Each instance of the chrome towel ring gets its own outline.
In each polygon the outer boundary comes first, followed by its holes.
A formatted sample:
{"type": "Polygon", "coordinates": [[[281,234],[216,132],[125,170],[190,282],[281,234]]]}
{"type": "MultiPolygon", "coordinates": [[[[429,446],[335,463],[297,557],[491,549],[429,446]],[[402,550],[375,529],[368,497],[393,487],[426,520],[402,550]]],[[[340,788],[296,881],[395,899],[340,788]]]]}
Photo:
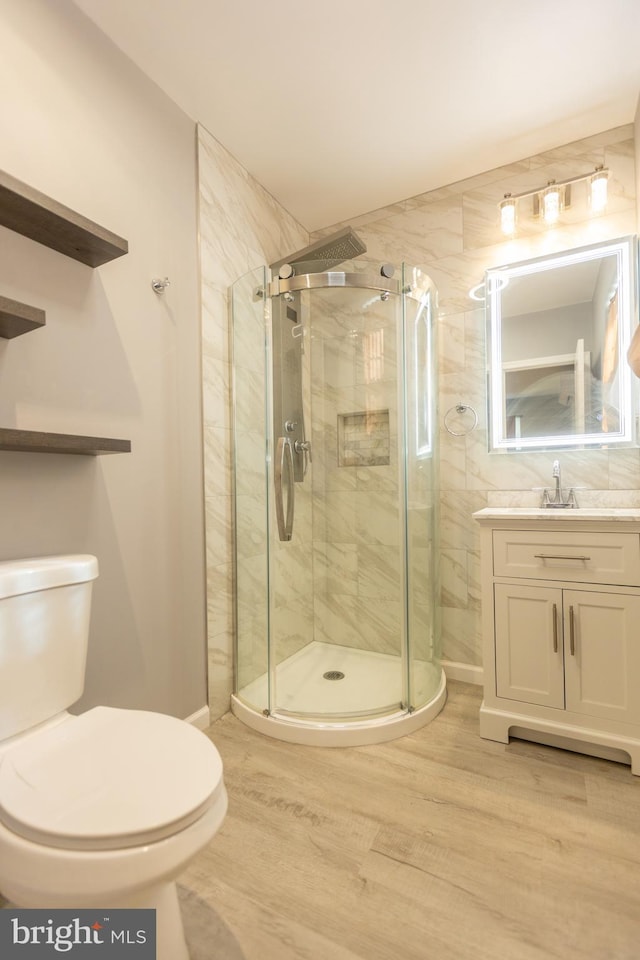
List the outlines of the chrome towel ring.
{"type": "Polygon", "coordinates": [[[448,410],[444,417],[444,426],[448,433],[454,436],[464,436],[471,432],[477,427],[478,421],[478,416],[476,410],[470,405],[460,402],[448,410]],[[459,431],[453,430],[449,425],[448,421],[454,413],[460,416],[465,414],[469,411],[473,419],[466,429],[459,431]]]}

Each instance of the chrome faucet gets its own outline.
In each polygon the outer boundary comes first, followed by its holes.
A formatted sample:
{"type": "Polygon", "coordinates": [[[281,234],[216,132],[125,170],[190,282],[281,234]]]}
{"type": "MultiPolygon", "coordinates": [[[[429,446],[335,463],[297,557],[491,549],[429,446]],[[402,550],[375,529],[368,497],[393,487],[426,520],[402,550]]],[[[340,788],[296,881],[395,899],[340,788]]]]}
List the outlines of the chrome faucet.
{"type": "Polygon", "coordinates": [[[560,463],[557,459],[553,461],[552,476],[555,481],[555,488],[553,494],[547,489],[544,489],[541,507],[552,508],[577,508],[578,504],[573,487],[570,489],[566,498],[564,496],[561,483],[561,474],[560,463]]]}

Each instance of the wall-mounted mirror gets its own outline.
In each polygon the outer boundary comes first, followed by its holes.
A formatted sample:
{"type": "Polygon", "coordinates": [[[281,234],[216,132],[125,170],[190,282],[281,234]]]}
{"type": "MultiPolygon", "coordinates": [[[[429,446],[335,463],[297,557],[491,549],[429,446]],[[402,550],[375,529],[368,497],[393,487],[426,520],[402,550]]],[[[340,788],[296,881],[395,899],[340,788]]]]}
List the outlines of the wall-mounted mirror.
{"type": "Polygon", "coordinates": [[[626,355],[636,320],[636,238],[629,237],[488,270],[485,275],[489,355],[489,449],[495,451],[588,446],[593,447],[635,442],[634,389],[626,355]]]}

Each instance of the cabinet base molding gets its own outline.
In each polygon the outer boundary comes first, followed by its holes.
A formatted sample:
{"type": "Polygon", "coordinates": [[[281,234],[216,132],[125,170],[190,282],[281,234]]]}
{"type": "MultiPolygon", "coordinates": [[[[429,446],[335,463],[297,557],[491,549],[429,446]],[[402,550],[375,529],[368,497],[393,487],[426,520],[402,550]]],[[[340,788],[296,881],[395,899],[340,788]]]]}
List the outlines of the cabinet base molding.
{"type": "Polygon", "coordinates": [[[575,727],[571,725],[541,718],[525,716],[521,713],[512,712],[488,706],[483,702],[479,712],[480,716],[480,737],[508,744],[510,736],[631,765],[631,773],[640,776],[640,742],[624,736],[586,728],[575,727]]]}

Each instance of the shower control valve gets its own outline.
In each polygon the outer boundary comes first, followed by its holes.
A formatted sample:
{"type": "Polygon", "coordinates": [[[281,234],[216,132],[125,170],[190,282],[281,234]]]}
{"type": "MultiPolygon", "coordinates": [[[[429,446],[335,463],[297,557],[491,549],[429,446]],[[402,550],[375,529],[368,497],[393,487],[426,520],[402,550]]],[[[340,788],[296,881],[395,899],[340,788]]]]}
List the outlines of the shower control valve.
{"type": "Polygon", "coordinates": [[[284,425],[286,433],[294,433],[298,425],[298,421],[287,420],[284,425]]]}
{"type": "Polygon", "coordinates": [[[294,443],[294,449],[296,453],[304,453],[308,458],[310,463],[312,462],[311,449],[311,441],[304,441],[296,440],[294,443]]]}

